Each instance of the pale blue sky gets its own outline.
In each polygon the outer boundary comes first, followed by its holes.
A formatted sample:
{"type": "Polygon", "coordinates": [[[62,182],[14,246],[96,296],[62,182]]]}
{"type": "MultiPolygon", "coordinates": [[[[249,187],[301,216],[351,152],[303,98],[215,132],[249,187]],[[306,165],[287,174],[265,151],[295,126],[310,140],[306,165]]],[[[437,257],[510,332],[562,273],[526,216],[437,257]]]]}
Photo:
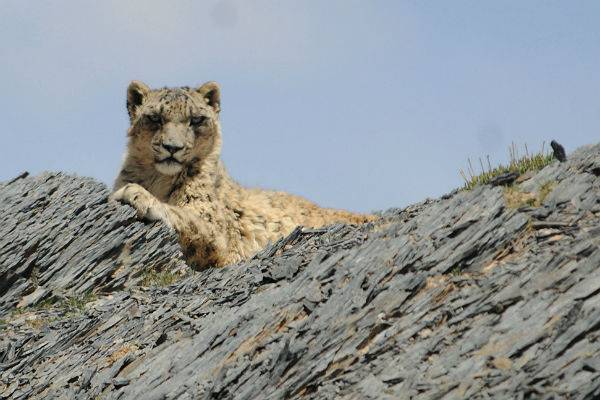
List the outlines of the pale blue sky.
{"type": "Polygon", "coordinates": [[[507,161],[507,146],[513,141],[536,149],[554,137],[569,150],[600,138],[600,1],[274,1],[238,0],[184,1],[0,1],[0,113],[4,156],[0,160],[0,181],[24,171],[62,170],[95,177],[111,185],[124,153],[127,124],[124,90],[131,79],[143,80],[151,86],[196,85],[213,79],[222,86],[223,156],[232,176],[244,184],[286,190],[308,197],[322,205],[364,211],[405,205],[442,194],[462,184],[458,170],[465,167],[467,158],[489,155],[494,162],[507,161]]]}

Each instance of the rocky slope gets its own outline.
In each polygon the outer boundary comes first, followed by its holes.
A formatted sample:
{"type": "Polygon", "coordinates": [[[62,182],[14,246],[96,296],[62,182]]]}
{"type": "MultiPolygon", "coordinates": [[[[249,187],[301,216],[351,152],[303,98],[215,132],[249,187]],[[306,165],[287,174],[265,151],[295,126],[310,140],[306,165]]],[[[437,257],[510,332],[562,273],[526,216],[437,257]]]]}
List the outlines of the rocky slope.
{"type": "Polygon", "coordinates": [[[563,163],[556,162],[511,188],[486,186],[384,213],[378,223],[356,227],[339,225],[323,229],[298,229],[244,264],[194,273],[186,269],[172,232],[157,224],[146,225],[135,220],[131,208],[106,202],[107,188],[91,180],[58,174],[24,177],[0,185],[0,398],[214,399],[345,398],[435,399],[490,398],[557,398],[586,399],[600,396],[600,144],[580,149],[563,163]]]}

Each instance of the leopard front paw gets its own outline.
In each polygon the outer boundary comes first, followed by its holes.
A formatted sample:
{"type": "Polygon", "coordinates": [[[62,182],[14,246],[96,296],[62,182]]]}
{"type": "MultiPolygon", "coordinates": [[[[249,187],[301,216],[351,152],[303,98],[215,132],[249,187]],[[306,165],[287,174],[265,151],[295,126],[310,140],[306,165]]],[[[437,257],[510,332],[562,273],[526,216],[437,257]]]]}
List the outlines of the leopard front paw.
{"type": "Polygon", "coordinates": [[[140,185],[135,183],[129,183],[119,189],[110,195],[110,199],[125,204],[132,206],[136,211],[138,218],[150,221],[161,220],[165,220],[164,206],[153,195],[140,185]]]}

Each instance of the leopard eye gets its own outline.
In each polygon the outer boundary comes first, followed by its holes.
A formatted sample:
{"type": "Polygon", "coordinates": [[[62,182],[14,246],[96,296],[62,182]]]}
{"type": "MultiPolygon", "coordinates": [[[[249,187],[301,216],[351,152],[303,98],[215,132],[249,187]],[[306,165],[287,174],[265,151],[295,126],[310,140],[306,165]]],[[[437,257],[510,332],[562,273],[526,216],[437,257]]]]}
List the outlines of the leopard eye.
{"type": "Polygon", "coordinates": [[[155,124],[161,123],[162,121],[162,119],[160,115],[158,114],[149,114],[148,116],[147,114],[147,119],[151,122],[155,124]]]}
{"type": "Polygon", "coordinates": [[[205,116],[194,116],[190,118],[190,125],[194,127],[200,126],[201,125],[205,122],[206,118],[205,116]]]}

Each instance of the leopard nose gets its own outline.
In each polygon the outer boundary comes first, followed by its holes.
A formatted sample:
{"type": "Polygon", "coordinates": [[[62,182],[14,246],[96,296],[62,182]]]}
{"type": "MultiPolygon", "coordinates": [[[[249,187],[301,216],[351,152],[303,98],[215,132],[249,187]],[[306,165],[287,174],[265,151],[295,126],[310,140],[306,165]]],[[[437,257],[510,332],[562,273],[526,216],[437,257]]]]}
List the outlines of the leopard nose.
{"type": "Polygon", "coordinates": [[[183,146],[172,144],[162,144],[162,147],[166,149],[169,153],[174,154],[180,150],[183,149],[183,146]]]}

